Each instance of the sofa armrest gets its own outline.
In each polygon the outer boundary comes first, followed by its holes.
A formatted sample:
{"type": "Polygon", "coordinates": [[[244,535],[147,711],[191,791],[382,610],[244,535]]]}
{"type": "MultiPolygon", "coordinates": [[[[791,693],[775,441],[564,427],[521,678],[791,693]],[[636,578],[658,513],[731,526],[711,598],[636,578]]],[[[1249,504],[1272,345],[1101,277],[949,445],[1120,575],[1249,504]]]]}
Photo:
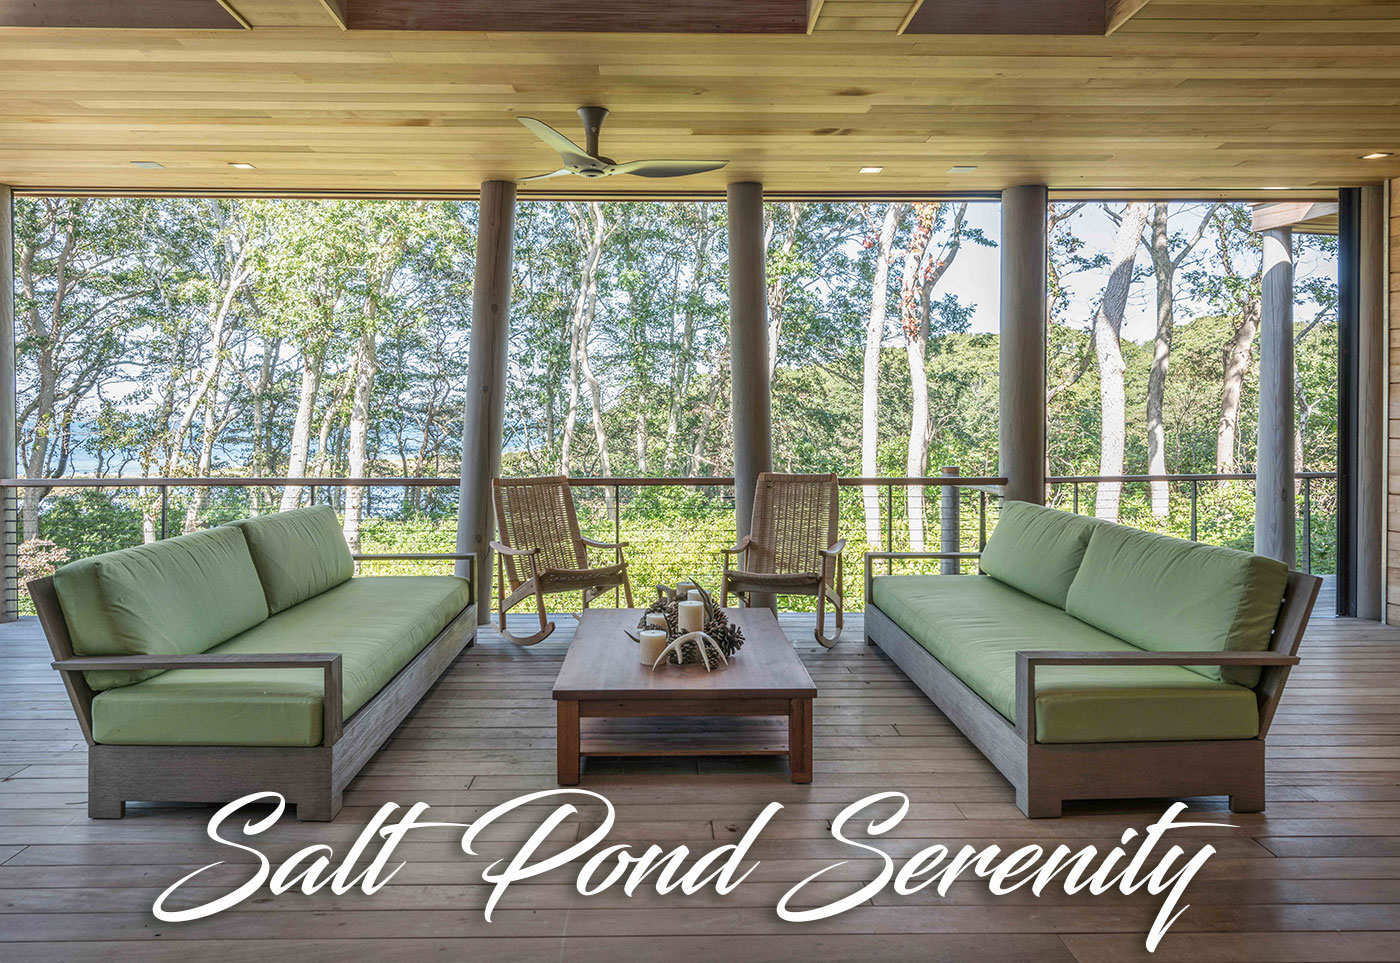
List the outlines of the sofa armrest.
{"type": "Polygon", "coordinates": [[[1289,668],[1300,663],[1297,656],[1268,651],[1258,652],[1185,651],[1181,652],[1111,652],[1029,651],[1017,652],[1015,705],[1017,733],[1029,744],[1035,741],[1035,673],[1038,666],[1072,665],[1087,666],[1197,666],[1289,668]]]}
{"type": "Polygon", "coordinates": [[[180,669],[321,668],[323,672],[323,746],[330,747],[339,740],[343,729],[342,655],[337,653],[265,654],[227,654],[203,653],[184,655],[138,655],[71,658],[50,663],[53,668],[63,673],[109,670],[173,670],[180,669]]]}
{"type": "Polygon", "coordinates": [[[873,563],[877,560],[911,560],[915,559],[932,560],[961,560],[976,559],[981,557],[981,553],[907,552],[866,552],[864,557],[866,600],[870,604],[871,583],[873,576],[873,563]]]}

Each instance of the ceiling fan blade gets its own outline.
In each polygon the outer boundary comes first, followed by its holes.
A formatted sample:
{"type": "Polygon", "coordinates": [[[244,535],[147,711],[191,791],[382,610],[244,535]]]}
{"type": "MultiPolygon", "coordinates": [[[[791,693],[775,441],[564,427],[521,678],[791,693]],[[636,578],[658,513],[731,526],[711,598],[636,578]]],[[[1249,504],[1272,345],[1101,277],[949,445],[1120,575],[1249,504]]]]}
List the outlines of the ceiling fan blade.
{"type": "Polygon", "coordinates": [[[565,136],[537,119],[522,116],[517,118],[519,122],[559,154],[566,164],[590,167],[597,167],[597,162],[565,136]]]}
{"type": "Polygon", "coordinates": [[[517,183],[522,183],[552,178],[572,174],[573,172],[565,167],[561,169],[548,173],[521,178],[517,179],[517,183]]]}
{"type": "Polygon", "coordinates": [[[725,167],[729,161],[697,160],[644,160],[609,166],[607,174],[631,174],[637,176],[657,178],[685,176],[713,171],[725,167]]]}

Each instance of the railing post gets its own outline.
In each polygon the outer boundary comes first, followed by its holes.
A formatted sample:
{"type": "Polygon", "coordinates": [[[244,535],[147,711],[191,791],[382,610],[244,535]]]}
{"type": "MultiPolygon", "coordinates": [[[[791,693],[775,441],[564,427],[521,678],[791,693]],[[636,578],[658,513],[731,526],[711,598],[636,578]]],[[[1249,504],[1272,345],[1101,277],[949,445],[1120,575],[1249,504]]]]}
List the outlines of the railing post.
{"type": "MultiPolygon", "coordinates": [[[[941,490],[940,551],[946,554],[957,554],[960,546],[959,487],[945,484],[941,490]]],[[[960,563],[958,559],[946,558],[941,561],[941,573],[945,575],[955,575],[960,573],[960,563]]],[[[946,478],[959,476],[960,470],[955,466],[946,466],[941,469],[941,475],[946,478]]]]}
{"type": "Polygon", "coordinates": [[[166,540],[168,532],[168,486],[163,484],[159,486],[160,514],[160,540],[166,540]]]}
{"type": "Polygon", "coordinates": [[[1311,501],[1311,477],[1306,475],[1303,479],[1303,518],[1304,540],[1304,554],[1305,572],[1311,575],[1313,558],[1312,548],[1311,501]]]}
{"type": "MultiPolygon", "coordinates": [[[[887,523],[885,527],[886,533],[886,552],[893,552],[894,496],[894,484],[886,484],[886,495],[887,523]]],[[[892,559],[887,559],[887,574],[892,574],[892,559]]]]}
{"type": "Polygon", "coordinates": [[[1079,484],[1077,481],[1072,483],[1073,513],[1078,514],[1079,512],[1079,484]]]}
{"type": "Polygon", "coordinates": [[[309,506],[314,507],[316,503],[316,486],[312,484],[309,488],[309,506]]]}
{"type": "Polygon", "coordinates": [[[1190,537],[1192,541],[1198,541],[1198,513],[1197,508],[1199,488],[1199,482],[1192,478],[1191,485],[1190,512],[1190,537]]]}
{"type": "MultiPolygon", "coordinates": [[[[620,544],[622,540],[620,536],[620,485],[614,484],[613,488],[614,544],[620,544]]],[[[620,586],[614,586],[614,608],[621,608],[620,595],[620,586]]],[[[623,556],[620,547],[617,551],[619,559],[623,556]]]]}
{"type": "MultiPolygon", "coordinates": [[[[15,345],[14,213],[12,188],[0,185],[0,477],[13,478],[17,476],[17,451],[15,345]]],[[[17,619],[21,592],[18,556],[21,537],[18,506],[20,489],[0,489],[0,623],[17,619]]]]}
{"type": "Polygon", "coordinates": [[[987,491],[979,491],[979,552],[984,551],[987,543],[987,491]]]}

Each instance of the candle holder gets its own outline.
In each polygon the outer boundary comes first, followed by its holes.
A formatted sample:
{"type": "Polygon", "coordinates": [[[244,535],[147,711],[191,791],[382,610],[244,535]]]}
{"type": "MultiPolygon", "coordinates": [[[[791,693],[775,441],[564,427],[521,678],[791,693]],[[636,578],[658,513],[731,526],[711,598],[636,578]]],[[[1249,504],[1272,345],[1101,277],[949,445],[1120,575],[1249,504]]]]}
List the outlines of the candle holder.
{"type": "Polygon", "coordinates": [[[708,671],[725,666],[743,645],[744,637],[741,629],[730,621],[722,608],[715,603],[712,596],[695,582],[687,581],[674,588],[663,585],[657,585],[657,597],[643,613],[638,625],[639,630],[664,627],[669,639],[667,646],[653,664],[653,669],[662,664],[703,664],[708,671]],[[686,597],[693,592],[699,595],[698,602],[686,597]]]}

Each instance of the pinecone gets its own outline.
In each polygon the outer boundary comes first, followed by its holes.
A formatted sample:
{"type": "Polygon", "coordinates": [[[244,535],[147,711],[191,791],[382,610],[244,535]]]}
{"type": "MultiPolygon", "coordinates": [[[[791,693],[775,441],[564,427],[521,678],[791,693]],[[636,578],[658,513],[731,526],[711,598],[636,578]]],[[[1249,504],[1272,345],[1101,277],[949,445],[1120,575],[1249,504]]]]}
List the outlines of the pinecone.
{"type": "Polygon", "coordinates": [[[729,622],[721,610],[717,618],[713,618],[705,625],[705,632],[714,640],[726,657],[731,658],[742,646],[745,640],[742,630],[736,625],[729,622]]]}
{"type": "Polygon", "coordinates": [[[647,629],[647,616],[651,614],[662,614],[665,618],[667,627],[668,637],[672,639],[676,638],[678,634],[678,610],[675,602],[664,598],[659,598],[650,604],[648,608],[643,612],[638,624],[638,629],[647,629]]]}

